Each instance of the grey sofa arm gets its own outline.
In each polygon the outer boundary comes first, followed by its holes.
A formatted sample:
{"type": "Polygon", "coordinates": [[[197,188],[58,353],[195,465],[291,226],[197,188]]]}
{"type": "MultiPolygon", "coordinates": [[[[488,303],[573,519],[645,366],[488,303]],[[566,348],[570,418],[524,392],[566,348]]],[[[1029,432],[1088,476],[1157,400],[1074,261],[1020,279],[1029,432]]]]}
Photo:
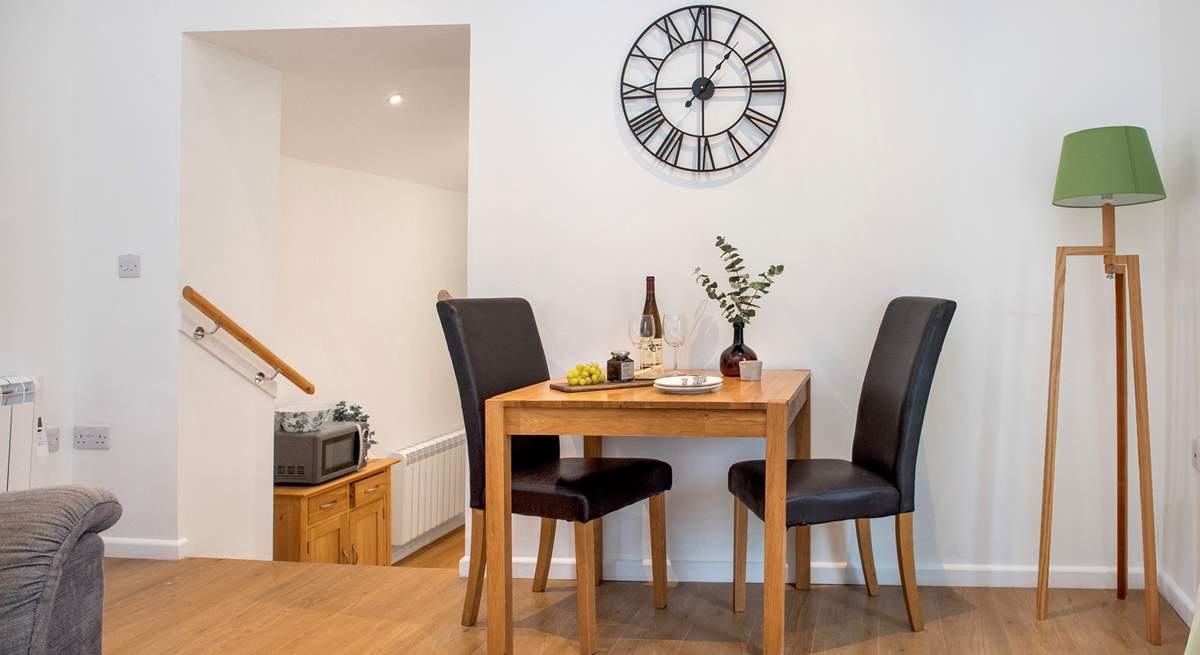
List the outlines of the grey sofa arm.
{"type": "Polygon", "coordinates": [[[99,653],[103,603],[103,545],[97,534],[113,525],[121,516],[121,505],[109,491],[79,485],[14,492],[0,493],[0,652],[39,655],[43,653],[99,653]]]}

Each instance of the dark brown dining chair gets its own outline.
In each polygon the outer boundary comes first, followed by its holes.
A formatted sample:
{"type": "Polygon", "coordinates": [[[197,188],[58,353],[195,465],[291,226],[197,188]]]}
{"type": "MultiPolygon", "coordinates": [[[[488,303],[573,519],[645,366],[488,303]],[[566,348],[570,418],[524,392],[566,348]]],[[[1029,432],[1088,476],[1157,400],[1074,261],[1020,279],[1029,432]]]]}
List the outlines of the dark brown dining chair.
{"type": "MultiPolygon", "coordinates": [[[[923,617],[915,576],[912,531],[916,461],[923,420],[934,372],[957,303],[937,298],[903,297],[893,300],[886,309],[868,365],[860,397],[851,459],[789,459],[787,473],[786,526],[804,526],[854,519],[868,594],[878,595],[869,524],[871,518],[895,516],[898,561],[908,617],[913,631],[923,631],[923,617]]],[[[742,611],[745,597],[746,537],[746,508],[764,517],[765,460],[749,460],[732,465],[728,474],[728,488],[735,497],[734,611],[742,611]]]]}
{"type": "MultiPolygon", "coordinates": [[[[575,525],[576,578],[581,653],[592,653],[596,630],[595,601],[596,572],[594,527],[598,518],[642,500],[649,499],[655,607],[666,607],[665,546],[665,492],[672,487],[672,468],[660,460],[633,458],[561,458],[558,436],[512,436],[511,508],[514,514],[541,517],[541,539],[532,590],[545,590],[557,519],[571,522],[575,525]]],[[[470,564],[462,618],[463,625],[473,625],[477,618],[486,563],[484,401],[495,395],[548,381],[550,376],[533,312],[527,301],[517,298],[491,299],[443,299],[436,303],[459,387],[468,448],[471,519],[470,564]]]]}

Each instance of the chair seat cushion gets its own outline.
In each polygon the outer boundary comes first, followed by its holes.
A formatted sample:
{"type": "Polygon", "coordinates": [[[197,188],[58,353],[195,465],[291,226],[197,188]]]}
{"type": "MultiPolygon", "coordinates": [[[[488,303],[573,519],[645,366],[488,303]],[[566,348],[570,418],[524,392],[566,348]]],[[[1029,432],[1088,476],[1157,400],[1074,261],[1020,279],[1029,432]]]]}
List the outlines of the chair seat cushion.
{"type": "Polygon", "coordinates": [[[655,459],[602,457],[598,458],[563,458],[553,462],[533,467],[512,470],[512,511],[517,514],[579,522],[587,522],[670,489],[672,484],[672,470],[669,464],[655,459]]]}
{"type": "MultiPolygon", "coordinates": [[[[787,479],[786,525],[792,527],[859,518],[871,518],[899,514],[900,502],[899,490],[883,478],[860,466],[848,461],[836,459],[788,460],[787,479]]],[[[730,466],[728,477],[729,490],[760,518],[764,518],[765,474],[765,460],[748,460],[730,466]]]]}

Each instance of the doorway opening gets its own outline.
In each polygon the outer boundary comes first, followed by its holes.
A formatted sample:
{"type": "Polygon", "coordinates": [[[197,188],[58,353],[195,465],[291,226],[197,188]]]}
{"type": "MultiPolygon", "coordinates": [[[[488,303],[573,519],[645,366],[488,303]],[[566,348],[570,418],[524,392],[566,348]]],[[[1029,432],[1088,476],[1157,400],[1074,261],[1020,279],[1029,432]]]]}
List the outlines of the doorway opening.
{"type": "MultiPolygon", "coordinates": [[[[286,520],[275,501],[274,408],[299,403],[361,405],[374,436],[371,458],[386,457],[439,437],[453,440],[462,426],[457,390],[433,304],[439,289],[465,296],[469,61],[469,26],[423,26],[206,32],[184,34],[181,106],[180,284],[195,288],[316,385],[312,397],[282,379],[257,383],[237,375],[238,362],[220,361],[212,348],[200,348],[180,330],[179,529],[188,556],[220,557],[309,560],[305,545],[282,544],[276,522],[286,520]]],[[[465,456],[437,465],[443,480],[416,488],[394,466],[387,492],[390,507],[377,509],[372,563],[383,564],[462,523],[465,456]],[[445,516],[429,517],[408,502],[417,494],[431,498],[445,516]],[[410,523],[414,511],[434,525],[410,523]]],[[[228,351],[254,358],[230,340],[228,351]]],[[[332,558],[358,548],[328,548],[332,558]]]]}

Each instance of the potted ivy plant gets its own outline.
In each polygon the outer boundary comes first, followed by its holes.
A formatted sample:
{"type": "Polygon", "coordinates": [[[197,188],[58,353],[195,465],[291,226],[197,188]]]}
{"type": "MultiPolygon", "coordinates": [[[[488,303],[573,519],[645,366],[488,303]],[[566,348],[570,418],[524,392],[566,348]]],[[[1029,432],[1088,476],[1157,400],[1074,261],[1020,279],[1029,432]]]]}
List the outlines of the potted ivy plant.
{"type": "Polygon", "coordinates": [[[338,402],[333,409],[332,420],[336,421],[355,422],[360,424],[362,428],[362,441],[360,449],[360,467],[366,464],[370,448],[378,443],[373,437],[375,432],[369,425],[369,416],[359,404],[352,405],[343,400],[338,402]]]}
{"type": "Polygon", "coordinates": [[[732,324],[734,333],[733,344],[721,353],[720,368],[724,376],[735,377],[740,376],[740,362],[757,360],[757,354],[744,343],[744,329],[757,314],[760,299],[768,294],[777,277],[783,273],[784,265],[772,265],[765,271],[753,276],[748,273],[742,256],[737,248],[722,236],[717,236],[715,242],[728,277],[729,291],[721,291],[718,284],[698,267],[693,270],[697,282],[704,290],[709,298],[717,302],[724,318],[732,324]]]}

